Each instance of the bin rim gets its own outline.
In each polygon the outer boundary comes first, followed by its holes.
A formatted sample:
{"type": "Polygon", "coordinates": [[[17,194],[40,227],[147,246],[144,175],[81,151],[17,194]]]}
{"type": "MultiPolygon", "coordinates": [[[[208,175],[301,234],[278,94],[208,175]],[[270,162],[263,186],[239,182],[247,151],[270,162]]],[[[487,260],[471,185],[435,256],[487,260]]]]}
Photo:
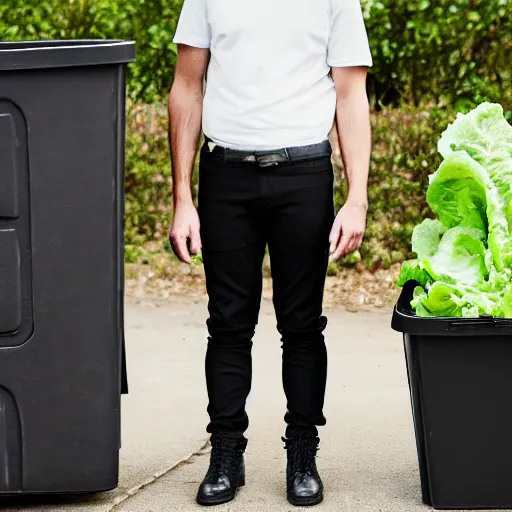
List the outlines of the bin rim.
{"type": "Polygon", "coordinates": [[[512,336],[512,318],[499,318],[491,316],[484,316],[468,318],[464,317],[420,317],[415,315],[410,303],[412,299],[414,288],[420,284],[415,281],[408,281],[404,286],[397,302],[394,308],[391,325],[393,330],[406,334],[429,336],[467,336],[500,335],[512,336]]]}
{"type": "Polygon", "coordinates": [[[71,67],[76,67],[113,64],[125,64],[135,60],[135,42],[130,40],[117,40],[97,39],[75,40],[62,39],[64,40],[5,41],[0,42],[0,71],[9,71],[71,67]]]}

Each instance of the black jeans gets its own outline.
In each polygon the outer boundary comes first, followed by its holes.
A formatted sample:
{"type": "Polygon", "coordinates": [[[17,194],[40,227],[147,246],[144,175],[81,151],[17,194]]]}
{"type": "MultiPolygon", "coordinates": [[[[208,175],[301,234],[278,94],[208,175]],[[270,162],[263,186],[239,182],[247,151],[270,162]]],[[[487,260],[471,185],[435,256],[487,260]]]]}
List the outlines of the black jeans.
{"type": "Polygon", "coordinates": [[[245,410],[246,400],[251,388],[252,367],[251,356],[252,340],[258,319],[262,289],[262,265],[267,244],[269,248],[273,286],[273,298],[278,330],[282,337],[283,360],[282,376],[288,411],[285,416],[288,437],[301,431],[317,434],[317,427],[326,423],[323,411],[327,371],[327,356],[323,333],[328,321],[322,315],[323,292],[328,261],[328,239],[334,216],[333,193],[333,171],[330,158],[326,157],[307,162],[282,164],[264,169],[253,163],[226,163],[203,146],[201,152],[199,186],[199,210],[207,291],[209,296],[208,343],[205,366],[209,402],[208,411],[210,418],[207,432],[244,432],[248,426],[248,418],[245,410]]]}

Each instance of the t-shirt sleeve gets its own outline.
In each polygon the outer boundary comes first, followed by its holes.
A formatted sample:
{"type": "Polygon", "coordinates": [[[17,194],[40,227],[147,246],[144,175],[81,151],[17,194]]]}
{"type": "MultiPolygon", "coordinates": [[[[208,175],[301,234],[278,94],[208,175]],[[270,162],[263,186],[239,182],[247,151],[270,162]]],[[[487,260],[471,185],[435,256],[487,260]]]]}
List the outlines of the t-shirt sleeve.
{"type": "Polygon", "coordinates": [[[206,0],[185,0],[182,8],[173,42],[177,44],[184,44],[190,46],[201,48],[210,48],[211,36],[210,26],[208,22],[206,6],[206,0]]]}
{"type": "Polygon", "coordinates": [[[368,38],[363,16],[360,0],[332,0],[332,7],[331,30],[327,55],[327,64],[332,67],[366,66],[371,67],[373,62],[369,46],[368,38]]]}

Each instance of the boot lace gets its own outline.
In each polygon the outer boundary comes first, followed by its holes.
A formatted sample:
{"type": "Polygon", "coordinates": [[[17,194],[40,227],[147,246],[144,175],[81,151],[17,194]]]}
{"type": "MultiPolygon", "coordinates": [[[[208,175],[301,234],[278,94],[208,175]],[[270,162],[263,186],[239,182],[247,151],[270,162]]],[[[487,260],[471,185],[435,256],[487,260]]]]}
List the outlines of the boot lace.
{"type": "Polygon", "coordinates": [[[245,448],[241,441],[232,439],[232,438],[220,436],[212,440],[212,449],[210,461],[210,477],[216,477],[223,474],[231,477],[233,475],[245,448]]]}
{"type": "Polygon", "coordinates": [[[315,475],[317,471],[316,464],[316,455],[319,449],[318,447],[319,439],[311,436],[301,436],[296,438],[288,439],[283,438],[288,453],[290,464],[291,474],[304,473],[315,475]]]}

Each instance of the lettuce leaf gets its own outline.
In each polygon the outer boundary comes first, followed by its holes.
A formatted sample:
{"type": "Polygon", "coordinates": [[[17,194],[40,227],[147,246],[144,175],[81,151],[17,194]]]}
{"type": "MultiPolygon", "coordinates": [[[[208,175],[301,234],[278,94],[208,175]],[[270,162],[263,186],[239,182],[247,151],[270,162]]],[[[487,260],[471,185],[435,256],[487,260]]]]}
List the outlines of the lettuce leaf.
{"type": "Polygon", "coordinates": [[[402,287],[409,281],[414,281],[418,282],[422,287],[426,286],[428,282],[432,283],[434,280],[422,266],[418,259],[405,261],[402,265],[400,275],[396,283],[397,287],[402,287]]]}
{"type": "Polygon", "coordinates": [[[439,220],[425,219],[422,223],[414,228],[412,236],[412,250],[417,254],[419,259],[427,258],[432,256],[437,252],[441,236],[446,232],[446,228],[439,220]]]}
{"type": "MultiPolygon", "coordinates": [[[[503,109],[499,104],[484,103],[465,115],[459,114],[454,123],[449,126],[442,136],[438,144],[438,149],[442,156],[447,159],[460,152],[465,152],[487,176],[487,215],[489,227],[489,245],[493,254],[494,261],[499,270],[512,267],[512,127],[503,116],[503,109]]],[[[476,173],[477,166],[471,172],[476,173]]]]}
{"type": "Polygon", "coordinates": [[[448,228],[459,226],[464,226],[476,228],[482,231],[487,231],[487,204],[488,188],[490,181],[488,176],[484,169],[465,152],[461,151],[453,153],[446,157],[437,171],[429,178],[429,187],[427,193],[427,201],[432,210],[439,218],[441,223],[448,228]]]}
{"type": "Polygon", "coordinates": [[[453,284],[441,281],[437,281],[427,289],[417,287],[411,305],[415,308],[417,316],[448,317],[477,317],[480,315],[489,315],[499,317],[505,316],[505,304],[503,298],[503,294],[499,293],[485,292],[469,285],[453,284]]]}
{"type": "Polygon", "coordinates": [[[425,260],[424,265],[430,275],[439,280],[444,276],[448,276],[458,282],[475,285],[483,282],[490,275],[485,262],[486,248],[483,242],[486,233],[477,229],[460,226],[448,230],[443,236],[439,244],[437,252],[430,258],[425,260]]]}
{"type": "Polygon", "coordinates": [[[412,260],[402,266],[402,271],[398,282],[403,286],[408,277],[424,286],[426,283],[448,277],[455,281],[459,280],[471,284],[482,282],[489,276],[486,258],[487,252],[484,242],[486,237],[484,230],[462,226],[458,226],[448,230],[437,220],[425,219],[421,224],[415,227],[412,237],[412,249],[418,256],[418,260],[412,260]]]}
{"type": "Polygon", "coordinates": [[[466,151],[470,157],[476,161],[484,168],[499,191],[499,194],[503,200],[508,224],[512,227],[512,127],[503,116],[503,109],[499,104],[483,103],[466,115],[459,114],[456,120],[443,134],[438,144],[438,150],[444,158],[457,151],[466,151]]]}

